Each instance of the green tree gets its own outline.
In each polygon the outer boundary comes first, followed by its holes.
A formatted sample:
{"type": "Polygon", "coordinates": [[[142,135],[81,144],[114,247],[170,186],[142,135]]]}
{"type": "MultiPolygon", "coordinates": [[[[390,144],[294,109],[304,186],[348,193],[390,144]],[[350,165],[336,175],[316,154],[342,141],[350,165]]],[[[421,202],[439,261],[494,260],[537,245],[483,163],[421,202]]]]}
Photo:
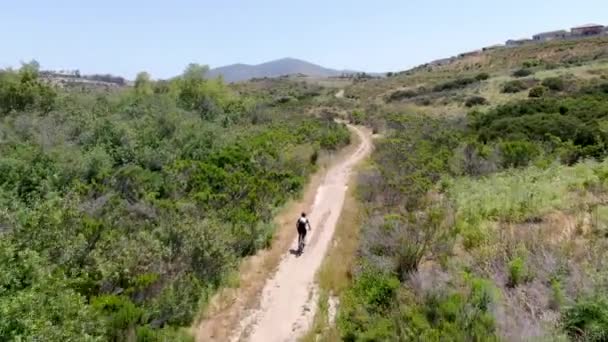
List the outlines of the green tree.
{"type": "Polygon", "coordinates": [[[150,75],[146,72],[141,72],[137,74],[135,82],[135,90],[137,95],[142,96],[147,96],[153,94],[153,89],[150,75]]]}
{"type": "Polygon", "coordinates": [[[192,80],[199,81],[204,79],[209,70],[209,68],[207,65],[203,65],[195,63],[190,63],[185,69],[183,73],[182,74],[182,78],[186,80],[192,80]]]}

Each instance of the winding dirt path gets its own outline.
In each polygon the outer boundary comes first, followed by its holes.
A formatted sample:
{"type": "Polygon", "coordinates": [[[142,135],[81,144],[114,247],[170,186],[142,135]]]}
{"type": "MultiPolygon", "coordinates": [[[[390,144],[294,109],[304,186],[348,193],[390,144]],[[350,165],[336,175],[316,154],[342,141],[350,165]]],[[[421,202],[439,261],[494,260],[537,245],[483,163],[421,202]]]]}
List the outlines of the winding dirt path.
{"type": "MultiPolygon", "coordinates": [[[[297,237],[291,241],[291,250],[285,250],[273,276],[267,279],[260,296],[258,308],[239,313],[240,323],[236,326],[230,328],[229,341],[274,342],[294,341],[310,329],[317,305],[317,294],[315,282],[315,276],[330,245],[344,201],[349,178],[352,168],[369,154],[372,148],[371,134],[357,127],[348,127],[359,136],[359,144],[353,152],[329,169],[317,188],[309,215],[312,229],[307,236],[307,244],[301,257],[294,255],[293,250],[297,245],[297,237]]],[[[218,340],[219,336],[209,337],[203,330],[210,326],[209,320],[199,326],[197,340],[202,341],[218,340]]],[[[296,215],[290,221],[294,231],[296,215]]]]}

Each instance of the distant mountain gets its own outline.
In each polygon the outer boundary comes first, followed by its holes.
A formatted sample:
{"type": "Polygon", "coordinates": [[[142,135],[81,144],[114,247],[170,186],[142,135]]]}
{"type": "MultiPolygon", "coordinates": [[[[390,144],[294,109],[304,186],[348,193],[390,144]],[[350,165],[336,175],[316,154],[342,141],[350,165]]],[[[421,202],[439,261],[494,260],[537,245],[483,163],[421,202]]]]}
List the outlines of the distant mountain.
{"type": "Polygon", "coordinates": [[[285,58],[256,65],[236,64],[215,68],[209,71],[208,76],[213,79],[221,74],[226,82],[235,82],[247,80],[254,78],[271,77],[277,77],[286,75],[303,74],[308,76],[323,77],[338,76],[347,73],[347,74],[356,73],[355,71],[344,71],[325,68],[321,66],[304,61],[292,58],[285,58]]]}

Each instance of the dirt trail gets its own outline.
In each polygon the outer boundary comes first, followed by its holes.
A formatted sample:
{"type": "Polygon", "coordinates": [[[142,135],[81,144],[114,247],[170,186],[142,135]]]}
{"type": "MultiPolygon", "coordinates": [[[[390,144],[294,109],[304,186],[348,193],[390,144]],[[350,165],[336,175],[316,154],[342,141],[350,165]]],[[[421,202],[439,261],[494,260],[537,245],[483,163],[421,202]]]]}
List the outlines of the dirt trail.
{"type": "Polygon", "coordinates": [[[196,341],[293,341],[306,332],[313,319],[317,303],[314,278],[329,247],[343,204],[350,172],[353,166],[364,158],[371,150],[371,133],[355,127],[348,126],[358,137],[356,145],[348,148],[336,158],[331,167],[320,176],[315,176],[309,185],[301,202],[292,203],[275,221],[281,226],[271,249],[262,251],[256,255],[245,260],[241,268],[240,287],[233,289],[226,288],[213,299],[207,312],[195,329],[196,341]],[[307,235],[307,245],[302,256],[297,257],[289,250],[296,247],[295,220],[304,208],[308,213],[313,230],[307,235]]]}
{"type": "MultiPolygon", "coordinates": [[[[285,253],[274,276],[267,281],[263,290],[259,308],[248,313],[233,333],[231,341],[272,342],[294,341],[308,330],[311,324],[317,304],[315,280],[315,276],[329,247],[344,201],[349,176],[353,166],[362,160],[371,150],[371,135],[358,128],[350,127],[360,138],[359,146],[352,154],[329,170],[317,190],[314,202],[309,217],[312,228],[307,237],[307,244],[303,254],[299,257],[293,254],[293,250],[285,253]]],[[[297,239],[293,240],[292,249],[296,249],[297,239]]]]}

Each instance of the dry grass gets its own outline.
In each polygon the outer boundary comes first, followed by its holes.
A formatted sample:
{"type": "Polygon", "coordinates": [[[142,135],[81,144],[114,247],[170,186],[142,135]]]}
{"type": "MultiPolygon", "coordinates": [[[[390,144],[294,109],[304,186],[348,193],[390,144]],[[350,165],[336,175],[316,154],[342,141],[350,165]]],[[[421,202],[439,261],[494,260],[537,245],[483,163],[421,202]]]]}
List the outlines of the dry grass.
{"type": "Polygon", "coordinates": [[[333,245],[327,255],[317,276],[318,281],[321,288],[335,295],[340,294],[350,283],[352,276],[351,271],[355,261],[355,256],[359,241],[359,226],[361,222],[361,208],[355,196],[356,185],[354,176],[350,178],[349,187],[340,218],[334,237],[333,245]]]}

